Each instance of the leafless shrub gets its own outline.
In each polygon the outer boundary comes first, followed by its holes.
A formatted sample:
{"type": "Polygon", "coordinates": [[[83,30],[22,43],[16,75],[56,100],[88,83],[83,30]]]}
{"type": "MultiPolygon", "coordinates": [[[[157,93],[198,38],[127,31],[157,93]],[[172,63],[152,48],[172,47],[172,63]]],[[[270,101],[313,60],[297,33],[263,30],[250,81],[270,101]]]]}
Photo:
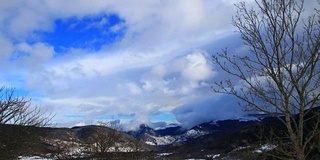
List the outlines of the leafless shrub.
{"type": "Polygon", "coordinates": [[[123,128],[120,124],[115,121],[111,121],[103,122],[101,120],[94,130],[92,135],[89,137],[88,142],[88,149],[89,153],[92,153],[97,156],[105,156],[109,151],[117,152],[118,150],[117,145],[116,147],[116,142],[118,142],[121,137],[121,133],[119,131],[123,128]]]}
{"type": "Polygon", "coordinates": [[[63,139],[56,137],[47,137],[42,139],[43,143],[44,143],[49,146],[50,150],[49,158],[60,159],[77,159],[82,158],[86,156],[84,153],[84,144],[76,139],[71,137],[67,139],[63,139]]]}

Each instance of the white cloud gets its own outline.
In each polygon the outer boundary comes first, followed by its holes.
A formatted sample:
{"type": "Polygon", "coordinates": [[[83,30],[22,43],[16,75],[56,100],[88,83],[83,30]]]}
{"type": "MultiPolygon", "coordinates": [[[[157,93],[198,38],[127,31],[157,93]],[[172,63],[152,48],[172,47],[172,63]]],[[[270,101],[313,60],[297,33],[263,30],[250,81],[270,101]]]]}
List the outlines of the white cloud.
{"type": "Polygon", "coordinates": [[[25,56],[29,58],[27,59],[31,59],[39,61],[46,61],[52,58],[54,54],[54,52],[53,47],[43,43],[36,43],[32,45],[30,45],[26,43],[21,43],[17,45],[17,52],[23,52],[29,55],[25,56]]]}
{"type": "MultiPolygon", "coordinates": [[[[187,2],[183,0],[173,1],[169,0],[153,1],[147,0],[105,1],[95,0],[91,1],[83,0],[71,1],[57,0],[53,1],[33,0],[27,2],[15,1],[0,1],[0,46],[2,47],[0,60],[7,64],[0,67],[1,71],[11,65],[12,70],[0,73],[6,78],[0,79],[0,83],[15,82],[13,87],[25,88],[40,94],[36,99],[53,108],[57,115],[55,120],[64,125],[70,125],[79,123],[91,124],[97,117],[115,114],[132,114],[137,121],[129,123],[151,123],[149,117],[163,111],[171,111],[180,106],[185,106],[189,103],[200,100],[202,96],[213,94],[210,88],[211,79],[216,77],[217,73],[213,71],[208,54],[202,50],[202,46],[217,42],[221,38],[232,33],[231,18],[236,8],[228,1],[210,1],[192,0],[187,2]],[[126,28],[125,36],[115,43],[107,45],[100,50],[95,52],[84,49],[74,48],[67,48],[65,53],[59,55],[54,52],[54,46],[42,41],[39,31],[51,32],[55,30],[54,20],[74,17],[79,18],[87,16],[96,16],[101,14],[117,14],[123,21],[109,29],[115,33],[121,29],[126,28]],[[67,121],[64,115],[71,114],[85,114],[84,121],[74,120],[67,121]],[[7,61],[11,57],[18,54],[23,56],[18,58],[15,62],[7,61]]],[[[92,25],[96,27],[109,23],[106,18],[92,25]]],[[[195,108],[194,113],[199,112],[195,108]]],[[[181,117],[180,122],[185,121],[181,117]]]]}
{"type": "Polygon", "coordinates": [[[230,22],[225,22],[226,18],[231,20],[233,5],[218,4],[219,6],[213,2],[207,1],[188,1],[188,4],[183,1],[154,1],[146,4],[139,8],[139,14],[134,11],[136,4],[129,8],[119,5],[118,13],[123,17],[124,17],[128,26],[128,33],[123,41],[122,40],[123,45],[130,46],[142,50],[154,48],[154,46],[164,48],[174,48],[188,42],[189,45],[194,45],[193,43],[197,41],[201,41],[204,36],[212,35],[222,29],[232,29],[230,22]],[[222,8],[231,11],[227,13],[220,14],[222,8]],[[219,14],[219,17],[214,15],[219,14]]]}
{"type": "Polygon", "coordinates": [[[204,54],[199,53],[195,53],[191,55],[188,55],[185,59],[187,62],[187,64],[182,65],[186,68],[182,71],[182,76],[187,79],[190,80],[196,81],[207,80],[213,76],[212,67],[212,66],[208,64],[208,58],[203,55],[204,54]]]}
{"type": "Polygon", "coordinates": [[[2,35],[1,34],[0,32],[0,45],[2,49],[0,51],[0,61],[2,62],[3,59],[4,61],[4,62],[8,60],[11,56],[11,55],[14,50],[14,46],[11,41],[2,35]]]}
{"type": "Polygon", "coordinates": [[[71,112],[75,114],[88,114],[93,119],[92,115],[99,116],[110,114],[134,114],[136,119],[147,122],[151,115],[154,115],[160,111],[170,111],[184,103],[187,103],[189,98],[198,95],[207,94],[210,90],[210,86],[205,84],[214,76],[209,60],[205,58],[205,53],[195,52],[168,62],[158,64],[154,66],[147,66],[141,71],[137,68],[131,67],[127,68],[126,64],[116,63],[117,67],[113,67],[118,70],[115,72],[102,71],[103,67],[112,67],[112,64],[103,66],[114,59],[108,56],[99,55],[93,56],[85,56],[74,61],[68,62],[56,63],[45,70],[30,77],[28,84],[30,88],[38,88],[44,92],[47,96],[53,98],[42,101],[51,106],[56,106],[56,111],[66,113],[71,112]],[[95,69],[99,69],[100,75],[94,72],[95,69]],[[87,105],[89,109],[83,110],[87,105]],[[99,68],[97,64],[102,64],[99,68]]]}
{"type": "Polygon", "coordinates": [[[129,93],[135,95],[140,94],[142,93],[142,89],[137,85],[133,83],[128,83],[124,84],[120,84],[120,85],[119,87],[124,89],[123,93],[124,92],[130,91],[129,92],[129,93]]]}

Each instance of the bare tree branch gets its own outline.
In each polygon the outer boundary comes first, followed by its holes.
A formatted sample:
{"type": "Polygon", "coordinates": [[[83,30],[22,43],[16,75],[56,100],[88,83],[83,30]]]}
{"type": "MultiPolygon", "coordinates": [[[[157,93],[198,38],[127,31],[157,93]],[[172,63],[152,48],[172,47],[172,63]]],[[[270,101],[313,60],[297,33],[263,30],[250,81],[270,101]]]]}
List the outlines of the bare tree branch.
{"type": "Polygon", "coordinates": [[[319,117],[319,111],[315,112],[311,109],[320,105],[320,20],[319,3],[315,10],[315,15],[311,15],[306,19],[301,19],[304,9],[305,0],[255,0],[258,10],[249,9],[243,1],[237,5],[238,11],[236,15],[233,19],[233,25],[237,27],[242,39],[247,47],[249,52],[244,55],[228,55],[228,51],[224,50],[220,53],[213,55],[214,62],[224,71],[230,75],[240,79],[237,83],[229,79],[223,81],[215,82],[213,88],[215,92],[229,94],[234,96],[240,99],[240,105],[247,110],[257,111],[272,114],[280,119],[287,129],[287,135],[291,142],[293,147],[292,151],[283,149],[287,158],[290,157],[296,157],[301,160],[307,159],[311,151],[310,146],[319,134],[319,123],[313,123],[312,127],[306,132],[306,124],[310,121],[319,117]],[[310,118],[305,115],[311,115],[312,114],[310,118]],[[280,113],[284,118],[280,117],[280,113]],[[298,117],[294,116],[298,113],[298,117]]]}
{"type": "Polygon", "coordinates": [[[13,124],[17,125],[34,126],[44,126],[48,125],[53,116],[52,115],[48,115],[47,116],[46,111],[42,111],[40,107],[32,107],[30,104],[31,99],[27,99],[24,97],[17,97],[15,94],[15,89],[10,89],[3,87],[1,88],[0,89],[0,124],[13,124]]]}

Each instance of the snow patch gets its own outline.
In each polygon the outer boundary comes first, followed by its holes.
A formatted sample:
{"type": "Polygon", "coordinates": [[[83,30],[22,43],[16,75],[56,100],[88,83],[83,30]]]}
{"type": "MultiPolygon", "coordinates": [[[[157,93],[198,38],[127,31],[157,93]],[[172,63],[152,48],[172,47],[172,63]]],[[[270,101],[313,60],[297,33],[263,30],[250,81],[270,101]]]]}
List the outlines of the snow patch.
{"type": "Polygon", "coordinates": [[[210,155],[206,155],[206,157],[214,159],[220,156],[220,154],[214,154],[210,155]]]}
{"type": "Polygon", "coordinates": [[[144,142],[149,145],[156,145],[156,143],[149,141],[144,142]]]}
{"type": "Polygon", "coordinates": [[[263,144],[265,145],[261,145],[261,147],[256,149],[257,150],[252,151],[255,153],[262,153],[264,151],[268,151],[272,150],[277,147],[277,145],[271,144],[263,144]]]}
{"type": "Polygon", "coordinates": [[[159,156],[168,156],[174,153],[160,153],[156,155],[159,156]]]}
{"type": "Polygon", "coordinates": [[[53,159],[41,157],[39,156],[28,156],[30,157],[26,156],[19,156],[18,159],[21,160],[53,160],[53,159]]]}
{"type": "Polygon", "coordinates": [[[189,137],[196,138],[200,136],[202,136],[208,134],[208,132],[198,130],[192,129],[188,131],[187,131],[186,135],[189,137]]]}
{"type": "Polygon", "coordinates": [[[167,145],[171,144],[177,140],[173,137],[171,136],[165,136],[159,137],[151,136],[154,141],[155,142],[151,142],[157,145],[167,145]]]}

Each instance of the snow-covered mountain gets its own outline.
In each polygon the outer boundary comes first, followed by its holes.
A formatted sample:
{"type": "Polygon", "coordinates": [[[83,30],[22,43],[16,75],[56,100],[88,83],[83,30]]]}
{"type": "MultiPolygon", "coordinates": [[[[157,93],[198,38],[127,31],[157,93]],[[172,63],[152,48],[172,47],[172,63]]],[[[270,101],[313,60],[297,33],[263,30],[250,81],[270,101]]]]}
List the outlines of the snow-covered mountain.
{"type": "Polygon", "coordinates": [[[204,123],[199,124],[189,129],[186,129],[180,126],[176,125],[171,125],[167,127],[163,128],[154,129],[144,124],[140,126],[138,130],[126,132],[130,135],[150,145],[163,146],[172,145],[176,146],[177,145],[182,145],[195,140],[196,139],[202,137],[206,135],[211,135],[224,133],[225,134],[230,134],[238,131],[245,127],[257,124],[256,123],[260,121],[256,119],[255,120],[249,119],[246,120],[242,119],[238,119],[234,120],[226,120],[212,121],[204,123]]]}

